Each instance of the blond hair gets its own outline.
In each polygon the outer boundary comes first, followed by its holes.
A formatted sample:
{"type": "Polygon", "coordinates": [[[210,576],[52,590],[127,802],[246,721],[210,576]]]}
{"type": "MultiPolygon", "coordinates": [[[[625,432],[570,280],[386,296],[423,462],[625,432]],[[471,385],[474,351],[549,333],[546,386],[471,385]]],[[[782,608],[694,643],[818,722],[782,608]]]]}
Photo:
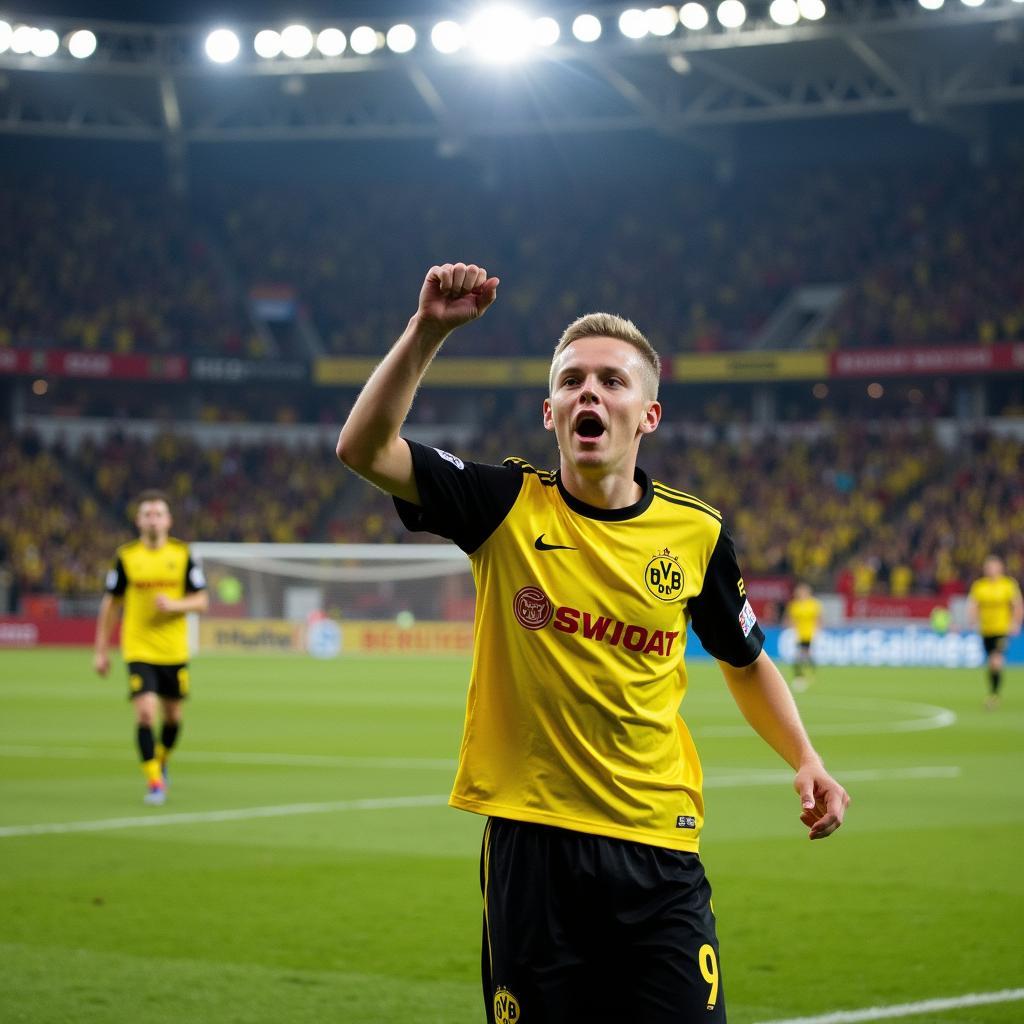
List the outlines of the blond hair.
{"type": "Polygon", "coordinates": [[[632,321],[610,313],[596,312],[582,316],[568,325],[555,346],[549,373],[549,392],[553,390],[555,366],[559,356],[569,345],[578,340],[591,337],[607,337],[627,342],[639,352],[643,361],[643,386],[649,400],[656,400],[661,372],[661,363],[658,354],[647,338],[632,321]]]}

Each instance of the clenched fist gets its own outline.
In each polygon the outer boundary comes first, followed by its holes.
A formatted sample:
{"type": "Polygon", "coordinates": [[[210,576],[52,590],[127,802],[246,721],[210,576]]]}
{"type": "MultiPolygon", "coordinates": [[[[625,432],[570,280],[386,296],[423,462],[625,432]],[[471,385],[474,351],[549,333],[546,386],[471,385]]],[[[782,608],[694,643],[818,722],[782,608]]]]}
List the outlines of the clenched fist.
{"type": "Polygon", "coordinates": [[[417,317],[423,326],[440,330],[446,333],[482,315],[495,299],[499,280],[496,276],[488,278],[486,270],[473,264],[451,263],[430,267],[420,293],[417,317]]]}

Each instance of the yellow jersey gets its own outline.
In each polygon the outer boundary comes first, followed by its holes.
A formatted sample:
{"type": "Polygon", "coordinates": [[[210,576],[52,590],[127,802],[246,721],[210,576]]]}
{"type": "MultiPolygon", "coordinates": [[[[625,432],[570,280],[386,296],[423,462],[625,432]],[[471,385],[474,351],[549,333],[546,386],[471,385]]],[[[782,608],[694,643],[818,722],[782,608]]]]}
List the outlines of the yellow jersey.
{"type": "Polygon", "coordinates": [[[162,612],[155,607],[158,594],[178,600],[186,594],[206,588],[201,567],[192,560],[187,544],[170,537],[160,548],[150,549],[140,539],[121,546],[117,551],[114,567],[107,574],[106,591],[125,600],[121,628],[121,649],[126,662],[136,661],[159,665],[183,664],[188,658],[187,623],[184,614],[162,612]]]}
{"type": "Polygon", "coordinates": [[[968,596],[977,605],[979,633],[984,637],[1008,635],[1013,625],[1013,606],[1021,601],[1021,591],[1018,584],[1013,578],[1003,575],[995,578],[983,577],[978,579],[972,584],[968,596]]]}
{"type": "Polygon", "coordinates": [[[820,626],[821,612],[821,604],[812,597],[804,599],[794,599],[788,605],[786,611],[788,617],[797,634],[798,642],[803,643],[811,643],[820,626]]]}
{"type": "Polygon", "coordinates": [[[516,459],[498,467],[466,462],[446,452],[409,442],[421,505],[395,500],[405,526],[451,538],[469,554],[477,590],[473,659],[459,763],[450,804],[470,811],[695,852],[704,818],[701,765],[690,733],[678,710],[688,688],[684,658],[691,626],[710,654],[739,667],[757,658],[764,639],[748,602],[731,541],[718,512],[706,503],[636,473],[644,496],[629,508],[610,510],[591,507],[567,493],[557,472],[539,471],[516,459]]]}

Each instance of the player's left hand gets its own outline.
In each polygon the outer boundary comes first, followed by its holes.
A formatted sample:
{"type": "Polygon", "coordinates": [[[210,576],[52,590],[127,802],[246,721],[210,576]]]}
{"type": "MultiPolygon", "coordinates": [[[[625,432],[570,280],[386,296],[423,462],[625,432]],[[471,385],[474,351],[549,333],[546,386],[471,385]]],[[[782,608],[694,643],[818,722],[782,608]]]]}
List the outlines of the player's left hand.
{"type": "Polygon", "coordinates": [[[801,767],[794,780],[794,787],[800,797],[802,809],[800,819],[809,829],[809,838],[813,840],[827,837],[839,828],[843,822],[850,798],[845,789],[825,771],[824,766],[818,763],[801,767]]]}

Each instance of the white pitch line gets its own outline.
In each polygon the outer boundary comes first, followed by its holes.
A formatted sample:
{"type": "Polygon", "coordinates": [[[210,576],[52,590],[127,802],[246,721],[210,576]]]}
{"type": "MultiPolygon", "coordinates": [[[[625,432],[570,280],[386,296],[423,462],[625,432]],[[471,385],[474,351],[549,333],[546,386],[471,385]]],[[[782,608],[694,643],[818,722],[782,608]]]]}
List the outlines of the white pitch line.
{"type": "Polygon", "coordinates": [[[294,804],[232,809],[217,811],[177,813],[154,812],[151,816],[130,817],[71,822],[0,827],[0,838],[48,834],[62,834],[201,823],[213,823],[344,811],[381,810],[401,808],[439,806],[447,803],[447,795],[427,795],[294,804]]]}
{"type": "Polygon", "coordinates": [[[899,1018],[976,1006],[1019,1001],[1024,1000],[1024,988],[1018,988],[984,993],[967,994],[963,996],[928,1000],[915,1003],[899,1004],[848,1011],[838,1011],[820,1015],[762,1022],[760,1024],[849,1024],[899,1018]]]}
{"type": "MultiPolygon", "coordinates": [[[[95,832],[175,824],[211,823],[357,810],[373,810],[423,806],[436,806],[448,803],[445,795],[375,798],[315,803],[306,803],[202,812],[160,813],[137,817],[102,819],[88,821],[0,826],[0,839],[33,835],[95,832]]],[[[887,781],[893,779],[949,778],[960,776],[960,768],[955,766],[925,766],[900,769],[864,769],[836,773],[843,781],[856,782],[887,781]]],[[[792,780],[792,771],[768,769],[710,777],[704,780],[704,788],[732,788],[785,784],[792,780]]]]}
{"type": "MultiPolygon", "coordinates": [[[[274,753],[225,752],[209,752],[188,750],[175,754],[175,761],[278,766],[311,767],[357,767],[426,770],[452,770],[458,765],[454,758],[417,758],[274,753]]],[[[123,759],[124,750],[111,751],[86,748],[67,748],[36,746],[0,746],[0,757],[45,758],[80,760],[123,759]]]]}

